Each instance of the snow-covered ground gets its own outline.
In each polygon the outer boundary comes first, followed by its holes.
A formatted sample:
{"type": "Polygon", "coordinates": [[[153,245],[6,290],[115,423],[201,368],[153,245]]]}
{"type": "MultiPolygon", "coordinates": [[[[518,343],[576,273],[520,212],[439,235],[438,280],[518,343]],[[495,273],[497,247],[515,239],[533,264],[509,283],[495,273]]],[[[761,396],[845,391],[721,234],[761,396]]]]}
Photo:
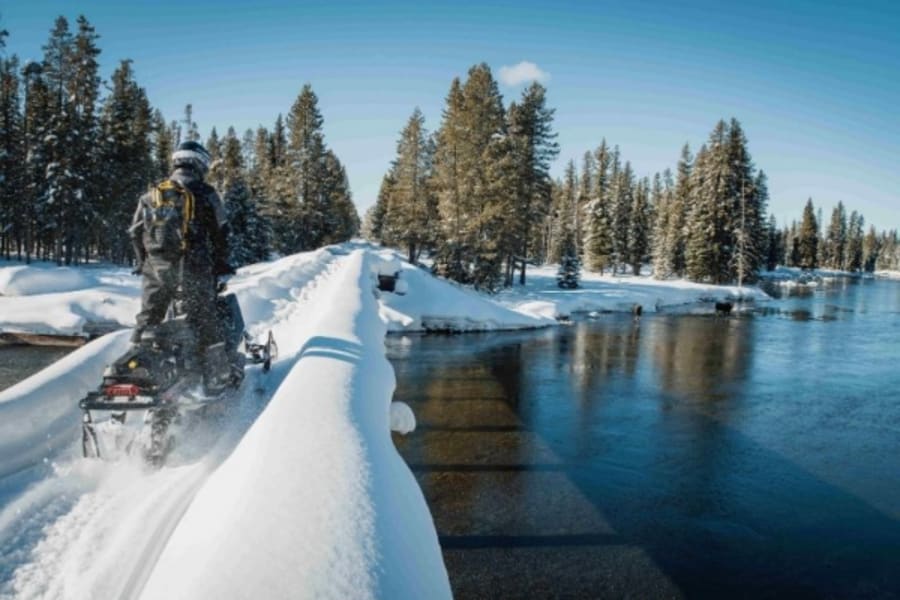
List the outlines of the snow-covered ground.
{"type": "Polygon", "coordinates": [[[268,375],[251,368],[241,396],[221,419],[204,422],[179,444],[164,468],[151,472],[129,459],[112,464],[80,459],[78,398],[99,380],[104,365],[121,352],[127,342],[127,330],[93,341],[47,369],[0,394],[0,598],[288,598],[336,597],[447,598],[450,590],[434,527],[421,491],[390,440],[390,427],[410,429],[409,407],[392,406],[393,372],[384,355],[385,326],[373,291],[380,257],[347,244],[243,269],[231,284],[255,333],[273,330],[281,354],[268,375]]]}
{"type": "MultiPolygon", "coordinates": [[[[57,363],[0,394],[0,598],[443,598],[451,594],[433,522],[418,485],[392,444],[390,430],[410,432],[416,424],[409,407],[391,401],[395,376],[383,353],[386,331],[514,329],[547,326],[576,311],[630,311],[634,303],[661,310],[711,299],[766,297],[759,289],[706,286],[680,281],[659,282],[645,277],[584,275],[581,290],[559,291],[552,268],[529,269],[528,283],[491,298],[435,277],[400,260],[394,252],[360,243],[350,243],[244,267],[228,284],[237,295],[252,336],[274,332],[281,354],[268,375],[251,366],[240,397],[220,414],[184,434],[165,467],[153,472],[130,459],[112,463],[81,460],[79,398],[98,383],[104,366],[121,354],[128,342],[128,329],[94,340],[57,363]],[[376,292],[377,275],[400,272],[398,293],[376,292]]],[[[139,304],[139,280],[122,268],[95,266],[73,269],[0,263],[0,331],[84,335],[90,324],[108,322],[130,327],[139,304]]]]}
{"type": "Polygon", "coordinates": [[[110,266],[58,267],[51,263],[34,262],[28,266],[18,263],[0,262],[0,332],[7,332],[64,335],[86,335],[86,329],[95,324],[133,326],[135,315],[140,306],[139,278],[130,274],[130,269],[110,266]]]}
{"type": "Polygon", "coordinates": [[[561,290],[556,284],[556,267],[550,266],[527,269],[525,286],[517,286],[499,293],[498,300],[503,304],[518,311],[538,317],[567,317],[578,312],[630,312],[635,304],[640,304],[645,311],[661,311],[694,306],[701,310],[714,311],[711,301],[721,301],[742,299],[746,301],[761,301],[771,299],[756,286],[720,286],[694,283],[684,280],[656,280],[649,276],[615,275],[583,272],[579,289],[573,290],[561,290]]]}

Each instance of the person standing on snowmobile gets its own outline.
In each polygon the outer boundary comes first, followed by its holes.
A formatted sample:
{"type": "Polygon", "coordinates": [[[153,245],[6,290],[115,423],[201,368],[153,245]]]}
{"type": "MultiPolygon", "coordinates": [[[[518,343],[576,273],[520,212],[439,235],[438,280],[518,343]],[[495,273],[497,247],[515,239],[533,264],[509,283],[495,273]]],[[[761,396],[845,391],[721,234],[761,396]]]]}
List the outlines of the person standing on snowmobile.
{"type": "Polygon", "coordinates": [[[224,350],[225,331],[216,316],[217,276],[235,273],[228,263],[227,228],[225,211],[218,192],[203,179],[210,167],[210,154],[200,143],[188,141],[180,144],[172,156],[173,171],[168,179],[158,184],[139,199],[130,232],[137,259],[136,271],[142,275],[142,305],[131,342],[139,344],[146,330],[162,322],[171,304],[176,301],[176,312],[184,314],[196,337],[206,390],[215,392],[224,388],[229,378],[230,366],[224,350]]]}

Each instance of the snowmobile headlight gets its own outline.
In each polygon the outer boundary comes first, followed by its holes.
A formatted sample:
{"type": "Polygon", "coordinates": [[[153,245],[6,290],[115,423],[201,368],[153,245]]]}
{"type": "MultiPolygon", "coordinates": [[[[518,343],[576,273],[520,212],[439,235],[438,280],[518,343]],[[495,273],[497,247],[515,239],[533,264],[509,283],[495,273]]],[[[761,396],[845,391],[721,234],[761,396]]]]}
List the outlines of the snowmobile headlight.
{"type": "Polygon", "coordinates": [[[132,359],[133,360],[129,361],[127,365],[129,369],[133,369],[137,368],[138,364],[138,362],[136,360],[132,359]]]}

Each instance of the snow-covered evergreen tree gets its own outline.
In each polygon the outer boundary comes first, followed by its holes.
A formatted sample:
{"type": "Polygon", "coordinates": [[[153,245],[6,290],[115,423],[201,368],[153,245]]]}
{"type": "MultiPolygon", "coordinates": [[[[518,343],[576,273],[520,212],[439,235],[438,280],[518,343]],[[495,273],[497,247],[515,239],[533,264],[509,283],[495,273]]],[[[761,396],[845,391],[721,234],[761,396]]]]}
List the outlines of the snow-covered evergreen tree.
{"type": "Polygon", "coordinates": [[[634,202],[634,189],[635,185],[633,172],[630,162],[626,161],[624,168],[619,169],[618,148],[614,152],[613,171],[611,195],[612,232],[615,261],[613,269],[619,268],[623,271],[630,255],[629,246],[631,211],[634,202]]]}
{"type": "Polygon", "coordinates": [[[581,261],[578,255],[575,243],[574,231],[568,229],[563,233],[559,244],[560,260],[560,264],[557,275],[557,282],[559,288],[566,289],[575,289],[579,287],[581,271],[581,261]]]}
{"type": "MultiPolygon", "coordinates": [[[[22,259],[25,241],[24,237],[27,221],[25,206],[22,201],[26,184],[23,120],[19,96],[20,82],[18,72],[18,59],[14,56],[9,58],[0,58],[0,253],[9,259],[14,251],[18,259],[22,259]]],[[[0,33],[0,48],[5,35],[5,31],[0,33]]]]}
{"type": "Polygon", "coordinates": [[[611,177],[610,170],[613,157],[604,138],[596,151],[594,182],[592,189],[592,197],[587,207],[586,224],[585,253],[588,270],[598,271],[602,274],[605,268],[612,266],[613,262],[613,246],[611,204],[611,177]]]}
{"type": "Polygon", "coordinates": [[[101,255],[112,261],[120,263],[131,260],[133,252],[127,230],[130,225],[137,200],[150,183],[161,179],[153,160],[152,139],[160,134],[153,132],[155,123],[145,91],[136,84],[131,61],[122,61],[112,76],[112,89],[104,103],[101,115],[102,142],[99,149],[102,170],[96,175],[100,188],[98,195],[101,228],[96,228],[99,236],[97,242],[101,255]]]}
{"type": "Polygon", "coordinates": [[[650,193],[648,180],[644,178],[635,186],[630,214],[628,234],[628,241],[626,257],[626,261],[631,267],[633,274],[640,275],[642,264],[649,258],[650,240],[650,227],[652,216],[652,211],[649,197],[650,193]]]}

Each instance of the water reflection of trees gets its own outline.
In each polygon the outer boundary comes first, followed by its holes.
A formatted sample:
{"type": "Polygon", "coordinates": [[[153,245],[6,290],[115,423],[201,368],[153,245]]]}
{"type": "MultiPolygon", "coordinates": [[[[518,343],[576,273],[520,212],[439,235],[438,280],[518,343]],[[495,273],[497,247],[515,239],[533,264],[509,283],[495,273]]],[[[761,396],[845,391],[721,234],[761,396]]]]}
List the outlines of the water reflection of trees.
{"type": "Polygon", "coordinates": [[[700,400],[720,400],[726,398],[734,384],[744,379],[747,375],[753,349],[752,319],[695,317],[681,316],[677,317],[655,319],[646,325],[651,328],[653,341],[653,360],[663,391],[672,396],[700,400]]]}

